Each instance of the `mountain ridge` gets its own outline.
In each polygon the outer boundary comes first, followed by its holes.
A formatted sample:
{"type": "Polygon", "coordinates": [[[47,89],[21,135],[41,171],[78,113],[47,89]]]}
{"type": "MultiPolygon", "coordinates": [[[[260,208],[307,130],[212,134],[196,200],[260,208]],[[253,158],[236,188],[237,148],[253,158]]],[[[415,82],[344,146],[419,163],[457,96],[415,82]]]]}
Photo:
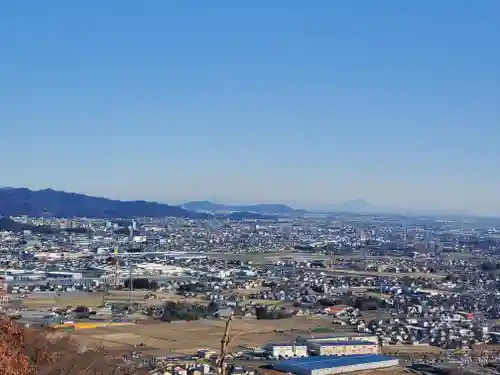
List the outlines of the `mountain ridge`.
{"type": "Polygon", "coordinates": [[[305,214],[342,212],[349,213],[397,213],[397,211],[372,205],[362,198],[353,199],[334,206],[328,209],[314,210],[309,210],[293,208],[285,204],[256,204],[242,205],[220,204],[211,202],[207,200],[186,202],[180,206],[142,200],[124,201],[101,197],[97,197],[79,193],[60,191],[52,189],[31,190],[27,188],[0,187],[0,215],[7,216],[25,215],[38,217],[45,215],[60,217],[128,218],[139,217],[167,217],[208,218],[214,213],[237,213],[234,217],[253,219],[259,219],[258,213],[262,219],[270,219],[270,215],[300,216],[305,214]]]}
{"type": "Polygon", "coordinates": [[[217,204],[204,199],[203,201],[194,201],[186,202],[180,206],[187,210],[197,212],[211,212],[215,211],[238,212],[244,212],[264,214],[270,214],[291,215],[295,214],[298,215],[306,213],[308,211],[301,209],[296,209],[284,204],[262,204],[240,205],[217,204]]]}
{"type": "Polygon", "coordinates": [[[261,204],[239,205],[216,203],[206,200],[186,202],[180,206],[190,211],[201,212],[213,212],[217,211],[236,212],[253,212],[263,214],[294,215],[301,215],[309,213],[337,213],[341,212],[348,213],[384,213],[397,212],[397,210],[381,207],[372,204],[361,198],[350,200],[334,205],[327,209],[301,209],[293,208],[285,204],[261,204]]]}
{"type": "Polygon", "coordinates": [[[161,203],[140,200],[132,201],[123,201],[71,192],[59,191],[51,189],[33,190],[26,188],[10,188],[0,189],[0,215],[7,216],[26,215],[35,217],[45,215],[50,215],[58,217],[79,217],[112,218],[155,217],[171,217],[204,218],[210,215],[199,213],[191,212],[180,207],[161,203]]]}

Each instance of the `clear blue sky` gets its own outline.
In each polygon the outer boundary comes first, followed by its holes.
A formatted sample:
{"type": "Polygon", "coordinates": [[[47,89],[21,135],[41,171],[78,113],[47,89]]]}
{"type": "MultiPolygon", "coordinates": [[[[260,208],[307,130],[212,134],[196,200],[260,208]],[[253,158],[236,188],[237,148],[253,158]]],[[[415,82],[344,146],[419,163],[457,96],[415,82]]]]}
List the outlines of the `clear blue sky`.
{"type": "Polygon", "coordinates": [[[123,199],[143,199],[170,202],[205,199],[227,202],[281,202],[303,207],[325,206],[360,197],[378,205],[409,208],[450,209],[480,213],[500,213],[500,24],[500,0],[378,0],[259,0],[245,1],[223,0],[114,0],[25,0],[0,2],[0,148],[2,152],[0,185],[63,189],[123,199]]]}

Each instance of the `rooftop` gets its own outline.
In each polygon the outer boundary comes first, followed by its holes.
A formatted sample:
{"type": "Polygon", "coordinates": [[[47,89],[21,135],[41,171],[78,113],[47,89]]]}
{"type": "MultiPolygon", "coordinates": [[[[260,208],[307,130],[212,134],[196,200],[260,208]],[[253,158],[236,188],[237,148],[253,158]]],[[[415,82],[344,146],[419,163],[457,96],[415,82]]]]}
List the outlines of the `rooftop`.
{"type": "Polygon", "coordinates": [[[322,341],[316,342],[312,342],[312,344],[315,344],[323,346],[348,346],[369,345],[376,345],[374,342],[361,340],[341,340],[343,341],[327,342],[322,341]]]}
{"type": "Polygon", "coordinates": [[[296,358],[278,361],[273,362],[273,367],[278,370],[288,368],[291,366],[307,370],[312,370],[324,368],[330,368],[348,366],[376,362],[382,362],[397,359],[393,357],[384,355],[364,354],[359,355],[337,356],[321,356],[296,358]]]}

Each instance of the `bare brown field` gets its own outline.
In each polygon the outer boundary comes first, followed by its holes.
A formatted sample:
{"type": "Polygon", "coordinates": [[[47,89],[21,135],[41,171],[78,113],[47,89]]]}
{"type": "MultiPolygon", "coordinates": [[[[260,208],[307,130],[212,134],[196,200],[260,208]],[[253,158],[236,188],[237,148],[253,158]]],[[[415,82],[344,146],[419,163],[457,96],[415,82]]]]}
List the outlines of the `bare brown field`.
{"type": "MultiPolygon", "coordinates": [[[[149,305],[156,304],[161,304],[164,300],[177,301],[186,301],[185,297],[172,293],[159,292],[155,293],[158,298],[157,300],[145,300],[144,297],[149,293],[146,291],[134,291],[131,293],[128,291],[111,291],[107,293],[81,293],[77,296],[69,294],[61,293],[59,296],[55,295],[30,295],[28,299],[22,301],[22,306],[30,308],[48,308],[55,307],[78,306],[80,305],[85,306],[98,307],[104,305],[105,302],[118,303],[126,303],[130,301],[134,303],[145,304],[149,305]]],[[[187,301],[194,303],[202,303],[207,304],[210,302],[202,298],[189,298],[187,301]]]]}
{"type": "MultiPolygon", "coordinates": [[[[89,346],[119,347],[143,344],[147,347],[173,354],[189,354],[199,349],[209,349],[218,350],[225,327],[225,320],[204,320],[200,321],[164,323],[160,322],[145,323],[124,327],[112,327],[100,329],[76,331],[70,333],[71,337],[80,343],[89,346]]],[[[231,342],[230,347],[233,351],[240,347],[252,347],[261,346],[271,342],[290,342],[297,336],[301,334],[308,334],[311,329],[320,326],[329,326],[329,320],[306,317],[295,317],[290,319],[274,320],[236,319],[232,321],[230,329],[231,342]],[[274,331],[275,330],[283,330],[282,334],[274,331]]]]}
{"type": "Polygon", "coordinates": [[[119,291],[111,291],[105,298],[105,302],[114,303],[124,303],[124,304],[129,302],[148,305],[161,305],[164,301],[185,302],[195,303],[202,304],[207,304],[210,302],[205,299],[196,297],[194,298],[191,297],[186,299],[184,296],[178,295],[174,293],[170,293],[160,292],[154,293],[157,297],[157,299],[143,299],[148,292],[135,292],[132,296],[132,298],[130,298],[127,292],[119,291]]]}
{"type": "Polygon", "coordinates": [[[74,306],[85,306],[98,307],[103,305],[105,300],[104,293],[82,293],[77,295],[61,293],[60,295],[38,295],[34,294],[28,296],[28,299],[22,300],[22,307],[44,308],[74,306]]]}
{"type": "Polygon", "coordinates": [[[385,354],[405,353],[412,354],[418,353],[423,354],[442,354],[442,349],[438,347],[427,345],[388,345],[382,347],[382,352],[385,354]]]}
{"type": "Polygon", "coordinates": [[[500,351],[500,345],[496,344],[485,344],[487,345],[481,344],[477,344],[473,346],[472,351],[474,354],[487,353],[499,353],[500,351]]]}
{"type": "Polygon", "coordinates": [[[255,288],[241,289],[237,289],[230,291],[233,292],[236,294],[243,296],[248,296],[252,294],[264,291],[268,291],[272,289],[269,287],[257,287],[255,288]]]}
{"type": "Polygon", "coordinates": [[[365,371],[362,372],[362,374],[379,375],[397,375],[410,374],[412,373],[403,367],[399,366],[395,367],[394,367],[382,369],[377,369],[365,371]]]}

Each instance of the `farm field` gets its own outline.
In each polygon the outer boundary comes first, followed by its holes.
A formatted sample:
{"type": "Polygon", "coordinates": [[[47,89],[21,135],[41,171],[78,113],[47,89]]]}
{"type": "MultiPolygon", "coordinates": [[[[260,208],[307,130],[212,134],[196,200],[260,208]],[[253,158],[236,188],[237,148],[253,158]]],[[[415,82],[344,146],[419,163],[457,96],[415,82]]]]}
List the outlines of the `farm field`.
{"type": "Polygon", "coordinates": [[[442,353],[443,349],[434,346],[424,345],[388,345],[382,347],[382,353],[392,355],[397,353],[402,354],[420,355],[427,354],[433,354],[437,355],[442,353]]]}
{"type": "MultiPolygon", "coordinates": [[[[132,294],[128,291],[111,291],[107,293],[80,293],[76,294],[72,293],[48,294],[30,294],[27,299],[21,301],[22,307],[33,308],[44,308],[74,306],[87,306],[96,307],[103,306],[105,302],[116,303],[128,303],[130,301],[134,303],[145,304],[149,305],[154,304],[161,304],[162,300],[179,301],[185,301],[184,297],[174,293],[158,292],[153,293],[159,298],[156,300],[145,300],[145,296],[151,292],[145,291],[132,291],[132,294]]],[[[210,302],[202,298],[194,298],[190,297],[188,302],[195,303],[202,303],[207,304],[210,302]]]]}
{"type": "MultiPolygon", "coordinates": [[[[191,354],[198,349],[212,349],[218,352],[225,327],[225,320],[202,320],[200,321],[163,323],[165,322],[145,322],[133,326],[74,331],[68,334],[75,340],[83,345],[94,347],[100,346],[112,348],[125,347],[142,344],[147,349],[158,351],[163,351],[165,355],[174,354],[191,354]]],[[[262,346],[272,342],[290,342],[300,335],[309,335],[312,329],[322,326],[327,327],[331,324],[328,319],[305,317],[295,317],[290,319],[272,320],[240,319],[233,320],[230,327],[230,350],[237,350],[241,348],[262,346]]]]}
{"type": "Polygon", "coordinates": [[[72,293],[62,293],[58,294],[32,294],[28,295],[28,299],[21,300],[22,307],[33,308],[50,308],[55,307],[78,306],[80,305],[85,306],[98,307],[103,305],[106,297],[104,293],[80,293],[76,294],[72,293]]]}

